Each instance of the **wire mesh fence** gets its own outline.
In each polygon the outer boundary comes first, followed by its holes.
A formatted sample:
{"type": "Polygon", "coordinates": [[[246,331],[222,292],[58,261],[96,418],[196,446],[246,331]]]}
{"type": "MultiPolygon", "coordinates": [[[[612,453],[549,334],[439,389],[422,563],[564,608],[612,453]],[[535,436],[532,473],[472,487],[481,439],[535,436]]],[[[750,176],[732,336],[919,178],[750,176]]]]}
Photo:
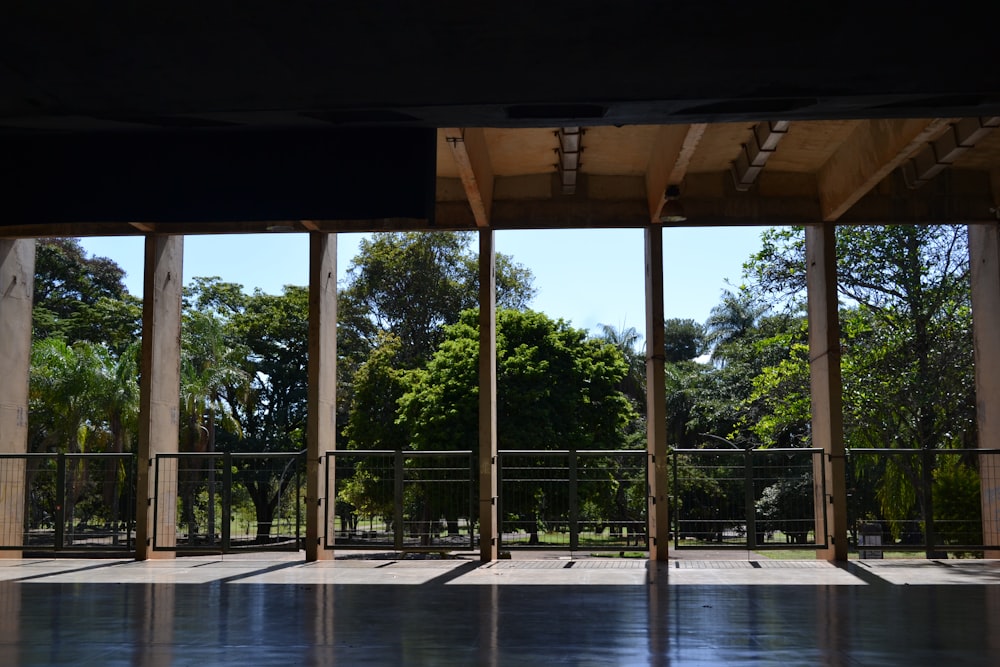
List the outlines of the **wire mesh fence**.
{"type": "Polygon", "coordinates": [[[949,555],[969,556],[980,555],[986,549],[1000,549],[1000,449],[868,449],[854,448],[847,452],[848,519],[852,545],[863,547],[870,557],[881,557],[886,552],[924,551],[929,557],[949,555]]]}
{"type": "Polygon", "coordinates": [[[334,488],[334,532],[328,535],[327,546],[339,548],[384,548],[417,550],[472,549],[477,543],[477,509],[475,497],[475,471],[472,451],[440,451],[338,450],[327,454],[327,488],[334,488]],[[333,471],[332,485],[329,475],[333,471]]]}
{"type": "Polygon", "coordinates": [[[268,453],[194,453],[158,455],[155,460],[154,548],[159,550],[227,552],[243,550],[299,550],[303,544],[305,528],[305,452],[272,452],[268,453]]]}
{"type": "MultiPolygon", "coordinates": [[[[847,481],[850,543],[874,557],[886,551],[925,551],[929,555],[974,555],[1000,548],[1000,449],[853,449],[848,452],[847,481]]],[[[825,532],[816,499],[826,495],[824,457],[817,449],[703,449],[672,451],[671,528],[676,548],[818,548],[825,532]]],[[[647,455],[645,451],[505,451],[498,452],[500,538],[503,549],[532,548],[643,550],[647,549],[647,455]]],[[[305,452],[228,454],[164,454],[155,459],[154,548],[183,551],[225,551],[302,548],[305,529],[305,452]]],[[[448,549],[476,548],[478,541],[477,468],[473,452],[336,451],[327,458],[333,511],[327,544],[337,548],[448,549]]],[[[4,549],[133,551],[135,537],[135,457],[131,454],[51,454],[0,455],[0,543],[4,549]]]]}
{"type": "Polygon", "coordinates": [[[598,450],[503,450],[498,455],[500,538],[501,548],[557,548],[601,550],[630,548],[642,551],[648,550],[647,521],[647,453],[643,450],[612,451],[598,450]]]}
{"type": "Polygon", "coordinates": [[[787,449],[678,449],[672,451],[673,479],[671,494],[671,524],[675,548],[816,548],[824,545],[826,532],[822,524],[817,528],[817,497],[822,498],[825,491],[824,460],[820,449],[791,448],[787,449]]]}
{"type": "Polygon", "coordinates": [[[70,550],[131,551],[134,547],[135,463],[132,454],[82,453],[0,454],[0,486],[3,498],[3,511],[0,517],[0,532],[4,549],[51,550],[70,550]]]}

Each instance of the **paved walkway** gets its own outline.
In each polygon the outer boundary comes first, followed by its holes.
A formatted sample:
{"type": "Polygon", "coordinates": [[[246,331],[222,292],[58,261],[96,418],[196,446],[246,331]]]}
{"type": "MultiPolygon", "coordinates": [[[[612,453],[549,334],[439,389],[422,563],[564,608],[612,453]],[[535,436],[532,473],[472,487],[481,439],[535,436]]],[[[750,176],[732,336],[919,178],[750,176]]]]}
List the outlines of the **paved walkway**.
{"type": "Polygon", "coordinates": [[[1000,561],[944,561],[908,560],[858,561],[839,566],[816,560],[720,559],[677,559],[661,564],[627,558],[518,558],[482,564],[472,559],[346,559],[306,564],[298,554],[267,554],[151,561],[59,559],[0,560],[0,666],[48,665],[326,665],[330,664],[417,665],[745,665],[996,665],[1000,649],[1000,561]]]}

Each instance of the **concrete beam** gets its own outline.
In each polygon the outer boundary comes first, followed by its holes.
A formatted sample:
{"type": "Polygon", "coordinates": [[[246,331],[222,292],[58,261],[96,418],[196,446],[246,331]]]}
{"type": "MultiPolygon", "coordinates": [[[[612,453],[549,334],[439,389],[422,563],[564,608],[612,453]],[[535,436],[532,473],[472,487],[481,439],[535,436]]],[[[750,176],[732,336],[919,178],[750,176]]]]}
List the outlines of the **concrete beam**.
{"type": "Polygon", "coordinates": [[[928,142],[933,140],[949,129],[949,123],[954,119],[908,119],[904,120],[867,120],[861,123],[825,163],[818,173],[819,194],[823,221],[832,222],[839,220],[853,205],[893,171],[900,166],[928,142]]]}
{"type": "Polygon", "coordinates": [[[334,515],[334,465],[329,455],[336,447],[337,342],[336,337],[337,313],[337,269],[336,262],[337,236],[314,231],[310,236],[309,332],[307,410],[306,561],[333,559],[334,515]]]}
{"type": "MultiPolygon", "coordinates": [[[[0,380],[0,454],[26,454],[28,449],[28,407],[32,330],[32,308],[35,266],[35,239],[0,239],[0,380]]],[[[0,546],[22,546],[25,505],[26,459],[0,459],[0,546]]],[[[0,551],[0,558],[20,558],[22,553],[16,550],[0,551]]]]}
{"type": "Polygon", "coordinates": [[[489,227],[494,187],[494,175],[487,144],[483,128],[446,128],[442,130],[458,167],[462,183],[477,226],[481,228],[489,227]]]}
{"type": "Polygon", "coordinates": [[[173,547],[176,543],[177,460],[161,462],[158,479],[154,467],[157,455],[179,452],[179,427],[181,304],[183,280],[183,236],[150,235],[146,237],[142,336],[136,524],[136,560],[174,557],[174,551],[155,551],[154,546],[173,547]],[[157,506],[154,526],[154,498],[157,506]]]}
{"type": "Polygon", "coordinates": [[[648,162],[645,175],[647,200],[651,222],[658,223],[665,200],[665,191],[668,185],[679,185],[684,179],[691,159],[707,127],[703,122],[687,125],[671,125],[661,126],[658,130],[648,162]]]}
{"type": "Polygon", "coordinates": [[[817,557],[833,561],[846,561],[848,556],[845,449],[843,435],[842,388],[835,241],[835,226],[831,224],[814,224],[806,227],[806,255],[812,431],[813,447],[822,448],[825,465],[814,464],[814,480],[825,479],[825,495],[821,493],[822,487],[814,482],[815,496],[817,542],[825,541],[828,548],[817,550],[817,557]]]}
{"type": "Polygon", "coordinates": [[[494,234],[493,230],[480,230],[479,235],[479,405],[479,499],[480,557],[483,562],[496,560],[499,556],[499,521],[497,503],[499,493],[497,469],[498,444],[497,425],[497,381],[495,251],[494,234]]]}
{"type": "Polygon", "coordinates": [[[664,304],[663,267],[663,229],[659,225],[646,227],[645,235],[646,358],[647,402],[648,501],[648,527],[650,560],[666,561],[668,557],[669,537],[669,495],[668,491],[669,464],[667,447],[666,420],[664,304]]]}
{"type": "MultiPolygon", "coordinates": [[[[969,240],[977,415],[978,447],[985,449],[1000,449],[1000,324],[1000,223],[968,225],[969,240]]],[[[1000,546],[1000,456],[984,454],[979,463],[984,545],[1000,546]]],[[[1000,558],[1000,550],[986,550],[985,558],[1000,558]]]]}

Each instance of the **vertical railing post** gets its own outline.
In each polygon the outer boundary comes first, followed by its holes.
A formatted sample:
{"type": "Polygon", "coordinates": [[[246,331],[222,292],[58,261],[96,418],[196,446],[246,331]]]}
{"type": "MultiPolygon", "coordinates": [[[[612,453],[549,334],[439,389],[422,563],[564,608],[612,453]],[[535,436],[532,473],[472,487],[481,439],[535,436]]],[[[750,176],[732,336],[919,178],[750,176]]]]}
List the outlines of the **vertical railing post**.
{"type": "MultiPolygon", "coordinates": [[[[160,498],[158,493],[153,493],[138,510],[140,512],[149,512],[149,505],[151,505],[152,514],[151,531],[151,541],[148,546],[151,548],[146,551],[155,551],[158,541],[159,508],[160,502],[160,498]]],[[[148,469],[152,468],[153,484],[153,489],[158,490],[160,486],[159,456],[155,456],[147,459],[140,458],[137,467],[145,463],[147,467],[147,478],[149,473],[148,469]]],[[[137,492],[142,492],[144,486],[137,483],[137,492]]],[[[141,541],[137,538],[137,551],[141,545],[141,541]]]]}
{"type": "Polygon", "coordinates": [[[223,479],[222,502],[222,518],[221,535],[222,549],[228,552],[231,548],[232,501],[233,494],[232,453],[228,450],[223,453],[223,479]]]}
{"type": "Polygon", "coordinates": [[[66,472],[65,453],[57,452],[56,485],[55,493],[56,497],[55,516],[55,527],[54,546],[56,550],[60,550],[64,546],[65,534],[65,524],[66,514],[65,510],[66,500],[66,491],[65,476],[66,472]]]}
{"type": "Polygon", "coordinates": [[[933,470],[935,463],[935,453],[932,447],[924,447],[921,451],[921,487],[921,491],[923,502],[925,550],[925,557],[929,559],[939,556],[935,550],[936,538],[934,527],[933,492],[933,470]]]}
{"type": "Polygon", "coordinates": [[[570,550],[577,550],[579,546],[579,513],[578,490],[578,458],[577,451],[574,447],[569,450],[568,456],[569,500],[569,512],[570,550]]]}
{"type": "Polygon", "coordinates": [[[470,541],[470,549],[474,549],[476,544],[475,538],[476,536],[475,526],[477,513],[476,494],[476,483],[478,471],[476,458],[471,450],[468,457],[469,479],[468,490],[469,488],[468,499],[468,529],[470,541]]]}
{"type": "Polygon", "coordinates": [[[105,472],[106,478],[110,476],[112,483],[110,495],[112,502],[110,509],[111,541],[112,546],[119,546],[120,533],[119,526],[120,522],[119,509],[119,498],[120,492],[119,483],[118,466],[121,465],[123,473],[126,468],[124,459],[117,457],[108,458],[108,466],[114,468],[110,475],[105,472]]]}
{"type": "MultiPolygon", "coordinates": [[[[673,539],[675,550],[679,545],[679,535],[680,531],[679,524],[680,521],[679,516],[680,505],[677,500],[676,496],[678,487],[678,455],[676,451],[671,451],[673,476],[671,490],[670,505],[673,509],[672,513],[673,517],[672,525],[673,531],[673,539]]],[[[647,458],[647,466],[650,465],[647,458]]]]}
{"type": "Polygon", "coordinates": [[[748,444],[744,450],[745,517],[746,521],[747,547],[751,550],[757,548],[756,512],[754,486],[753,453],[752,446],[748,444]]]}
{"type": "Polygon", "coordinates": [[[301,532],[301,485],[302,463],[304,452],[297,455],[295,463],[295,524],[296,528],[295,533],[295,541],[297,550],[302,547],[303,539],[301,532]]]}
{"type": "MultiPolygon", "coordinates": [[[[826,457],[824,452],[816,452],[814,455],[813,470],[816,471],[815,457],[819,457],[819,462],[821,493],[821,497],[825,499],[828,495],[826,485],[827,476],[826,471],[826,457]]],[[[822,512],[822,527],[824,539],[821,545],[819,532],[820,526],[815,526],[814,531],[814,542],[823,548],[828,548],[826,541],[826,536],[830,535],[828,522],[829,518],[827,512],[822,512]]],[[[849,456],[849,451],[845,449],[845,494],[846,492],[846,479],[852,479],[851,475],[854,470],[849,470],[851,463],[849,456]]]]}
{"type": "Polygon", "coordinates": [[[503,468],[504,456],[503,452],[498,450],[496,456],[495,461],[497,498],[496,501],[496,522],[497,546],[498,554],[503,548],[503,533],[504,525],[503,520],[504,514],[503,510],[504,496],[502,492],[503,486],[503,468]]]}
{"type": "Polygon", "coordinates": [[[404,483],[404,472],[405,468],[404,464],[403,453],[401,449],[397,449],[394,454],[394,499],[393,503],[394,523],[394,547],[397,551],[401,551],[404,547],[404,531],[403,522],[404,518],[403,509],[403,499],[405,490],[404,483]]]}

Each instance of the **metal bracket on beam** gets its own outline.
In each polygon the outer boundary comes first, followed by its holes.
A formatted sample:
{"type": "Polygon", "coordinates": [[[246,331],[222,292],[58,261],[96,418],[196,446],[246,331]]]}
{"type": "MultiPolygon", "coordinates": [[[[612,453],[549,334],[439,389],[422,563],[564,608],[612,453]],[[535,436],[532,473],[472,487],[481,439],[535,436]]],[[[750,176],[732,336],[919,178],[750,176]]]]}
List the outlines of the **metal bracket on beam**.
{"type": "Polygon", "coordinates": [[[766,121],[755,125],[752,129],[752,136],[749,142],[742,144],[740,154],[731,165],[731,173],[733,177],[735,189],[739,191],[748,191],[751,187],[769,159],[777,149],[777,145],[787,132],[790,125],[790,121],[766,121]]]}
{"type": "Polygon", "coordinates": [[[965,118],[951,124],[948,131],[936,140],[927,143],[920,151],[901,166],[902,174],[907,187],[911,189],[917,189],[950,166],[965,153],[970,150],[990,132],[1000,126],[1000,117],[982,117],[978,118],[965,118]]]}
{"type": "Polygon", "coordinates": [[[580,157],[583,149],[582,144],[582,136],[585,130],[580,127],[564,127],[558,129],[555,133],[559,140],[559,145],[555,150],[559,158],[556,166],[560,174],[563,194],[575,194],[579,170],[582,165],[580,157]]]}

